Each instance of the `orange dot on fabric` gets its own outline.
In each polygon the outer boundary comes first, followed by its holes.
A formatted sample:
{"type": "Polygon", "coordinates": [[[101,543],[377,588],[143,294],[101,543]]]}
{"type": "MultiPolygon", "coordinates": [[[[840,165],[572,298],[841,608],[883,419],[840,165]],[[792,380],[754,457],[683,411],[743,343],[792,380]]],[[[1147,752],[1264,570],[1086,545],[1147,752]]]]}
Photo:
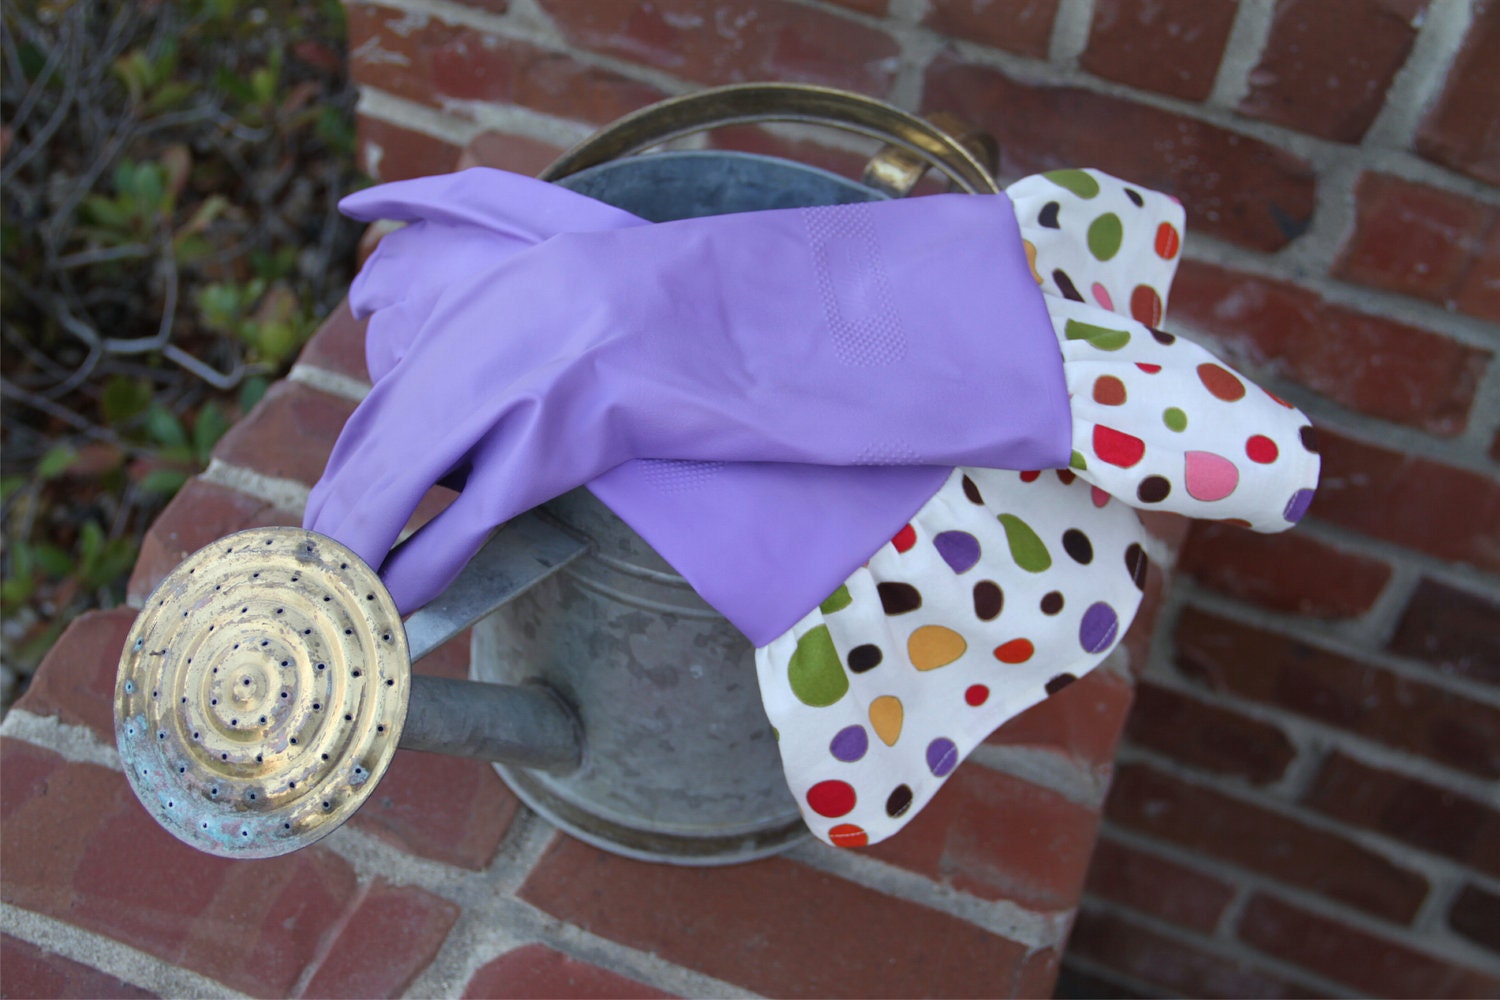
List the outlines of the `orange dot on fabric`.
{"type": "Polygon", "coordinates": [[[1293,405],[1270,392],[1266,390],[1261,390],[1270,398],[1275,402],[1284,407],[1290,409],[1294,409],[1293,405]]]}
{"type": "Polygon", "coordinates": [[[993,655],[1002,662],[1010,664],[1017,664],[1025,662],[1031,658],[1034,653],[1034,646],[1030,640],[1023,638],[1019,638],[1007,642],[998,647],[993,651],[993,655]]]}
{"type": "Polygon", "coordinates": [[[1244,385],[1234,374],[1217,364],[1204,363],[1197,366],[1196,371],[1201,383],[1214,397],[1227,402],[1237,401],[1245,396],[1246,392],[1244,385]]]}
{"type": "Polygon", "coordinates": [[[910,550],[915,544],[916,540],[916,534],[912,525],[906,524],[891,541],[896,550],[903,553],[910,550]]]}
{"type": "Polygon", "coordinates": [[[888,746],[894,746],[899,739],[904,724],[904,711],[901,701],[894,696],[886,695],[877,698],[870,704],[869,717],[878,737],[888,746]]]}
{"type": "Polygon", "coordinates": [[[841,817],[852,811],[856,803],[856,795],[854,789],[846,782],[835,780],[826,780],[816,784],[809,789],[806,795],[806,799],[810,807],[820,815],[831,818],[841,817]]]}
{"type": "Polygon", "coordinates": [[[850,848],[867,846],[869,841],[868,834],[857,825],[845,823],[835,826],[828,831],[828,837],[832,844],[838,847],[850,848]]]}
{"type": "Polygon", "coordinates": [[[1275,461],[1279,455],[1279,449],[1272,439],[1263,435],[1255,435],[1247,440],[1245,448],[1247,456],[1253,461],[1260,464],[1269,464],[1275,461]]]}
{"type": "Polygon", "coordinates": [[[1130,311],[1132,318],[1148,326],[1156,326],[1161,323],[1163,316],[1163,305],[1160,295],[1150,286],[1142,284],[1133,289],[1130,299],[1130,311]]]}
{"type": "Polygon", "coordinates": [[[928,671],[948,665],[959,659],[967,650],[966,641],[958,632],[940,625],[926,625],[915,630],[908,639],[908,655],[914,667],[920,671],[928,671]]]}
{"type": "Polygon", "coordinates": [[[1170,260],[1176,256],[1180,249],[1181,241],[1179,233],[1170,223],[1162,222],[1156,231],[1154,248],[1157,254],[1164,259],[1170,260]]]}
{"type": "Polygon", "coordinates": [[[1127,396],[1125,384],[1116,376],[1104,375],[1095,380],[1092,393],[1094,401],[1102,405],[1114,406],[1123,405],[1126,401],[1127,396]]]}

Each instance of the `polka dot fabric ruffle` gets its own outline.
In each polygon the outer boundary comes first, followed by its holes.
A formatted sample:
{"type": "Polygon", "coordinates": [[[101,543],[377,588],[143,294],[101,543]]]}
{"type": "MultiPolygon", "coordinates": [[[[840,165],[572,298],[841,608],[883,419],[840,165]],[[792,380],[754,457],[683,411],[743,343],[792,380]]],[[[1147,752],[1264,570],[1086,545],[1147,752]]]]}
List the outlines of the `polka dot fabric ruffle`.
{"type": "Polygon", "coordinates": [[[1319,468],[1307,419],[1189,342],[1158,331],[1181,246],[1183,211],[1176,201],[1092,170],[1066,170],[1027,178],[1008,189],[1036,277],[1047,297],[1072,400],[1074,452],[1071,469],[1021,472],[958,468],[908,525],[816,609],[756,654],[763,701],[777,736],[789,785],[812,832],[835,846],[864,846],[891,836],[921,810],[968,753],[1000,725],[1095,667],[1115,647],[1139,608],[1148,563],[1144,530],[1130,505],[1233,521],[1265,531],[1286,529],[1306,512],[1319,468]]]}

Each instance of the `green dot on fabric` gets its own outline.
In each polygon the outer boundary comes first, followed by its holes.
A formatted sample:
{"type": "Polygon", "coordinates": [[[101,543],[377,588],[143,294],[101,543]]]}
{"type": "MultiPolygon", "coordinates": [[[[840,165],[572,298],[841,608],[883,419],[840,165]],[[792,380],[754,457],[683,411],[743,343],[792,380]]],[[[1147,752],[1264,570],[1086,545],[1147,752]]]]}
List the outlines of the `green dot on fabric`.
{"type": "Polygon", "coordinates": [[[849,689],[849,684],[827,626],[819,625],[799,638],[796,649],[790,659],[788,669],[788,682],[795,696],[810,707],[827,707],[839,701],[849,689]]]}
{"type": "Polygon", "coordinates": [[[1069,319],[1065,326],[1065,337],[1069,340],[1084,340],[1097,349],[1105,351],[1114,351],[1123,348],[1130,341],[1130,333],[1125,330],[1104,327],[1069,319]]]}
{"type": "Polygon", "coordinates": [[[1070,457],[1069,466],[1074,469],[1081,470],[1087,470],[1087,465],[1085,456],[1077,450],[1073,450],[1070,457]]]}
{"type": "Polygon", "coordinates": [[[1049,569],[1052,563],[1050,555],[1040,537],[1022,519],[1010,514],[1000,514],[999,519],[1005,532],[1012,557],[1021,569],[1034,573],[1039,573],[1049,569]]]}
{"type": "Polygon", "coordinates": [[[846,585],[840,585],[833,593],[820,604],[819,609],[823,614],[830,614],[849,606],[853,601],[846,585]]]}
{"type": "Polygon", "coordinates": [[[1095,218],[1088,228],[1087,241],[1091,253],[1100,261],[1108,261],[1119,251],[1123,237],[1123,228],[1120,218],[1113,213],[1106,213],[1095,218]]]}
{"type": "Polygon", "coordinates": [[[1095,197],[1100,192],[1100,186],[1094,178],[1083,170],[1073,169],[1067,169],[1047,172],[1043,175],[1049,180],[1073,193],[1081,198],[1088,199],[1095,197]]]}
{"type": "Polygon", "coordinates": [[[1183,410],[1172,406],[1164,411],[1163,420],[1166,426],[1173,431],[1180,432],[1186,429],[1188,422],[1187,416],[1183,410]]]}

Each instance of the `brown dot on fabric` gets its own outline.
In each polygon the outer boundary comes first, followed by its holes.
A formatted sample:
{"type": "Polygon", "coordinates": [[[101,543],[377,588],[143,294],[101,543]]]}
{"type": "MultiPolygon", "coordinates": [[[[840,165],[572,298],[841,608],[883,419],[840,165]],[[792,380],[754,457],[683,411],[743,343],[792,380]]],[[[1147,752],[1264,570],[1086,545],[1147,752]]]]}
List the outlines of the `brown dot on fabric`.
{"type": "Polygon", "coordinates": [[[898,615],[911,612],[921,607],[923,598],[917,588],[907,583],[895,582],[885,582],[877,585],[877,592],[886,615],[898,615]]]}
{"type": "Polygon", "coordinates": [[[1045,688],[1048,695],[1054,695],[1079,679],[1075,675],[1068,673],[1062,673],[1052,678],[1046,683],[1045,688]]]}
{"type": "Polygon", "coordinates": [[[1051,591],[1042,597],[1040,604],[1040,610],[1049,616],[1058,614],[1064,607],[1064,597],[1059,591],[1051,591]]]}
{"type": "Polygon", "coordinates": [[[1149,559],[1139,543],[1131,543],[1125,553],[1125,563],[1133,581],[1139,590],[1144,590],[1147,573],[1149,566],[1149,559]]]}
{"type": "Polygon", "coordinates": [[[1137,492],[1139,500],[1144,503],[1158,503],[1165,499],[1171,492],[1171,483],[1165,478],[1159,475],[1147,476],[1139,485],[1137,492]]]}
{"type": "Polygon", "coordinates": [[[972,591],[974,609],[977,617],[985,621],[993,620],[1000,614],[1003,607],[1003,591],[994,581],[984,580],[975,584],[972,591]]]}
{"type": "Polygon", "coordinates": [[[976,504],[982,505],[984,502],[983,498],[976,484],[966,475],[962,479],[962,487],[964,494],[969,501],[976,504]]]}
{"type": "Polygon", "coordinates": [[[1125,384],[1118,377],[1106,375],[1095,380],[1092,392],[1093,400],[1101,405],[1116,406],[1122,405],[1126,402],[1127,396],[1125,384]]]}
{"type": "Polygon", "coordinates": [[[847,655],[846,661],[850,670],[857,674],[867,672],[880,664],[883,660],[883,653],[879,646],[872,644],[862,644],[850,650],[847,655]]]}

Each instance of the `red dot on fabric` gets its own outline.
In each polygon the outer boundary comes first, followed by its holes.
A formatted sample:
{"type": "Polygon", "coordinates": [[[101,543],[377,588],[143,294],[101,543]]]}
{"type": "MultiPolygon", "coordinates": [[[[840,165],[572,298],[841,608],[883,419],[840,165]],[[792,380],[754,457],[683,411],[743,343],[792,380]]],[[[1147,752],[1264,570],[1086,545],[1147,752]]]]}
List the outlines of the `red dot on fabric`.
{"type": "Polygon", "coordinates": [[[1275,402],[1284,407],[1290,409],[1294,408],[1292,404],[1284,400],[1272,393],[1266,390],[1261,391],[1265,391],[1266,395],[1275,402]]]}
{"type": "Polygon", "coordinates": [[[1020,479],[1024,482],[1028,483],[1036,481],[1040,475],[1040,470],[1028,470],[1020,473],[1020,479]]]}
{"type": "Polygon", "coordinates": [[[1031,658],[1034,652],[1034,646],[1030,640],[1023,638],[1018,638],[1005,643],[995,649],[992,654],[1003,663],[1016,664],[1025,662],[1031,658]]]}
{"type": "Polygon", "coordinates": [[[845,823],[837,825],[828,831],[829,840],[837,847],[851,848],[867,846],[869,841],[868,834],[857,825],[845,823]]]}
{"type": "Polygon", "coordinates": [[[987,700],[990,693],[989,688],[984,685],[975,684],[969,687],[966,691],[964,696],[967,704],[971,706],[977,707],[984,704],[987,700]]]}
{"type": "Polygon", "coordinates": [[[1128,397],[1125,385],[1119,378],[1109,375],[1104,375],[1096,379],[1093,385],[1092,394],[1094,401],[1102,405],[1115,406],[1123,405],[1128,397]]]}
{"type": "Polygon", "coordinates": [[[1156,364],[1138,363],[1135,365],[1143,372],[1149,374],[1155,374],[1161,371],[1161,365],[1156,364]]]}
{"type": "Polygon", "coordinates": [[[1245,396],[1246,392],[1244,385],[1233,373],[1218,365],[1210,363],[1204,363],[1197,366],[1196,371],[1201,383],[1214,397],[1227,402],[1237,401],[1245,396]]]}
{"type": "Polygon", "coordinates": [[[841,817],[853,810],[856,802],[855,790],[846,782],[835,780],[827,780],[814,785],[808,791],[806,796],[809,806],[820,815],[831,818],[841,817]]]}
{"type": "Polygon", "coordinates": [[[1070,470],[1064,469],[1055,470],[1058,479],[1064,486],[1071,485],[1076,478],[1076,474],[1070,470]]]}
{"type": "Polygon", "coordinates": [[[1170,223],[1163,222],[1159,225],[1155,237],[1155,252],[1164,259],[1170,260],[1176,256],[1180,249],[1181,241],[1179,233],[1170,223]]]}
{"type": "Polygon", "coordinates": [[[1161,323],[1163,316],[1163,307],[1161,298],[1154,288],[1143,284],[1135,287],[1130,296],[1130,313],[1134,319],[1148,326],[1156,326],[1161,323]]]}
{"type": "Polygon", "coordinates": [[[1273,440],[1263,435],[1255,435],[1247,440],[1245,448],[1247,456],[1256,463],[1267,464],[1274,462],[1279,457],[1279,449],[1273,440]]]}
{"type": "Polygon", "coordinates": [[[1144,454],[1145,444],[1140,438],[1102,425],[1096,425],[1093,430],[1093,448],[1098,457],[1107,463],[1124,468],[1132,467],[1140,461],[1144,454]]]}
{"type": "Polygon", "coordinates": [[[910,550],[916,543],[916,533],[912,525],[908,524],[899,531],[896,536],[892,539],[892,543],[898,552],[905,552],[910,550]]]}

